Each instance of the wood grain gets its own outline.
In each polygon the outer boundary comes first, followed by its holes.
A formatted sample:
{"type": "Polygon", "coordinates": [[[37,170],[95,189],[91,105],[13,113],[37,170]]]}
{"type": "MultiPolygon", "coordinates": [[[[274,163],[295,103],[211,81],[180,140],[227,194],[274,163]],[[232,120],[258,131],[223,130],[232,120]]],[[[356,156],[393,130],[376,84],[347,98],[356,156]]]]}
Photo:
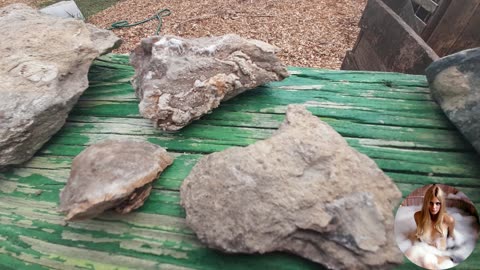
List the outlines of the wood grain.
{"type": "Polygon", "coordinates": [[[434,1],[430,0],[413,0],[414,2],[422,7],[429,12],[432,13],[435,11],[438,5],[434,1]]]}
{"type": "MultiPolygon", "coordinates": [[[[455,0],[450,3],[447,9],[431,34],[428,38],[427,42],[432,49],[441,57],[450,54],[457,52],[466,48],[462,46],[454,47],[454,43],[460,44],[463,39],[462,35],[469,24],[471,20],[477,20],[480,15],[480,11],[477,9],[480,4],[480,0],[455,0]]],[[[478,25],[468,27],[469,31],[478,31],[478,25]]],[[[476,40],[476,46],[480,46],[480,40],[476,40]]]]}
{"type": "MultiPolygon", "coordinates": [[[[305,104],[310,111],[333,127],[356,149],[372,158],[396,183],[404,197],[414,190],[428,183],[442,183],[455,186],[469,197],[477,208],[480,204],[480,158],[449,122],[436,104],[431,100],[425,77],[405,74],[356,71],[336,71],[290,67],[292,76],[281,82],[272,83],[245,93],[223,104],[211,113],[176,133],[165,133],[153,128],[148,121],[140,117],[133,91],[129,83],[133,72],[125,55],[108,55],[96,61],[89,74],[90,86],[71,113],[65,126],[29,162],[0,173],[0,269],[268,269],[321,269],[319,265],[293,255],[282,253],[243,255],[224,254],[204,247],[185,223],[185,212],[179,204],[179,187],[197,161],[206,154],[232,147],[242,147],[268,137],[277,129],[283,120],[287,105],[292,103],[305,104]],[[116,138],[144,140],[166,147],[176,158],[154,184],[154,189],[143,207],[127,215],[106,213],[93,220],[65,223],[61,214],[57,210],[60,191],[68,178],[72,159],[89,145],[107,139],[116,138]]],[[[474,269],[480,261],[479,248],[455,269],[474,269]]],[[[395,269],[415,269],[411,263],[406,262],[395,269]]]]}
{"type": "MultiPolygon", "coordinates": [[[[438,58],[437,54],[428,46],[403,19],[381,1],[377,0],[369,0],[366,8],[360,22],[361,31],[360,38],[352,52],[359,70],[382,71],[390,71],[414,74],[423,74],[426,67],[432,62],[438,58]]],[[[345,62],[344,69],[354,69],[354,66],[349,66],[345,62]]],[[[415,18],[412,18],[412,24],[416,24],[415,18]]]]}

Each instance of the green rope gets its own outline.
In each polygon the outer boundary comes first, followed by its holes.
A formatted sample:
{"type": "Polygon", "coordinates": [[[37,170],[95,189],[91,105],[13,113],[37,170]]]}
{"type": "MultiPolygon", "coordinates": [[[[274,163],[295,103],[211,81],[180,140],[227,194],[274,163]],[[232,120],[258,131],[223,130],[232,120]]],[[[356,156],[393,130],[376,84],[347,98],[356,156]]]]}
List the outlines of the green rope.
{"type": "Polygon", "coordinates": [[[110,30],[122,28],[131,27],[145,23],[150,21],[156,19],[160,22],[154,35],[158,35],[161,29],[162,25],[162,17],[165,17],[171,15],[171,11],[168,9],[164,9],[162,10],[161,10],[151,17],[146,19],[142,21],[131,24],[129,24],[127,20],[118,21],[112,24],[110,28],[107,29],[110,30]]]}

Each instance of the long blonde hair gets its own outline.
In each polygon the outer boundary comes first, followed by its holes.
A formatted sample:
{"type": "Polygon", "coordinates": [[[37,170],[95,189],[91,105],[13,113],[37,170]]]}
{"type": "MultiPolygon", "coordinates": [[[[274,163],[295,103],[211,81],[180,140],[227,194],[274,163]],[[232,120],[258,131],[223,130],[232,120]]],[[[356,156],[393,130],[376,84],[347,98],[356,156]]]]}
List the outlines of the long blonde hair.
{"type": "Polygon", "coordinates": [[[434,184],[426,190],[424,197],[423,204],[420,216],[420,221],[417,227],[416,235],[419,237],[425,233],[429,232],[432,224],[432,218],[429,210],[429,206],[430,202],[433,198],[437,198],[441,203],[439,212],[438,213],[438,217],[433,224],[433,228],[437,231],[444,237],[444,233],[441,226],[443,222],[446,211],[445,198],[445,194],[442,189],[438,186],[434,184]]]}

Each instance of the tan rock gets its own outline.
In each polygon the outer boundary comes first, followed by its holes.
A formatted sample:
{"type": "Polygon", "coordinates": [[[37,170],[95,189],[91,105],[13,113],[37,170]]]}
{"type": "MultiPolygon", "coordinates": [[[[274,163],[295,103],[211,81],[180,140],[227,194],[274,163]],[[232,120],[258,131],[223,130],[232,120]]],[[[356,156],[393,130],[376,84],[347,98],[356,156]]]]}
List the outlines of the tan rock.
{"type": "Polygon", "coordinates": [[[151,119],[154,125],[164,130],[174,131],[180,129],[218,106],[222,100],[227,100],[243,92],[271,81],[279,81],[288,76],[287,68],[280,61],[275,54],[279,49],[266,43],[256,40],[248,40],[232,34],[219,37],[215,37],[188,39],[169,35],[152,37],[144,39],[131,55],[131,62],[136,71],[132,84],[140,101],[139,110],[143,117],[151,119]]]}
{"type": "Polygon", "coordinates": [[[66,214],[66,220],[76,220],[94,217],[106,210],[113,208],[118,212],[124,214],[140,207],[148,196],[152,188],[151,184],[165,168],[172,164],[173,158],[161,147],[147,142],[125,141],[106,141],[91,146],[84,150],[73,160],[70,176],[66,185],[60,196],[60,210],[66,214]]]}
{"type": "Polygon", "coordinates": [[[0,9],[0,35],[2,39],[0,45],[0,167],[12,164],[19,164],[31,158],[36,151],[54,134],[62,127],[70,111],[77,101],[79,97],[88,86],[87,74],[94,58],[111,50],[120,44],[120,40],[111,32],[88,25],[79,20],[58,18],[43,14],[23,4],[16,4],[0,9]]]}
{"type": "Polygon", "coordinates": [[[299,105],[289,106],[284,123],[272,137],[244,148],[235,147],[206,156],[199,161],[181,186],[181,204],[185,208],[187,224],[194,230],[200,240],[209,246],[226,252],[263,253],[274,251],[288,251],[322,264],[331,269],[385,269],[402,262],[403,257],[393,237],[393,210],[399,202],[401,194],[395,184],[378,167],[373,160],[351,148],[337,132],[299,105]]]}

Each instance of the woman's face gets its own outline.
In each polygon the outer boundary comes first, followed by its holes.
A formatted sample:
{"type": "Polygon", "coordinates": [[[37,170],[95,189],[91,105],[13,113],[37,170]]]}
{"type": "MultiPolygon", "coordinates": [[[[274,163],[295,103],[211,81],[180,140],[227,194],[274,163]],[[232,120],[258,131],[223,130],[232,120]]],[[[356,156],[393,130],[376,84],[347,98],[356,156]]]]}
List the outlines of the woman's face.
{"type": "Polygon", "coordinates": [[[435,197],[434,197],[430,200],[429,207],[430,214],[435,215],[439,212],[441,207],[441,203],[439,199],[435,197]]]}

